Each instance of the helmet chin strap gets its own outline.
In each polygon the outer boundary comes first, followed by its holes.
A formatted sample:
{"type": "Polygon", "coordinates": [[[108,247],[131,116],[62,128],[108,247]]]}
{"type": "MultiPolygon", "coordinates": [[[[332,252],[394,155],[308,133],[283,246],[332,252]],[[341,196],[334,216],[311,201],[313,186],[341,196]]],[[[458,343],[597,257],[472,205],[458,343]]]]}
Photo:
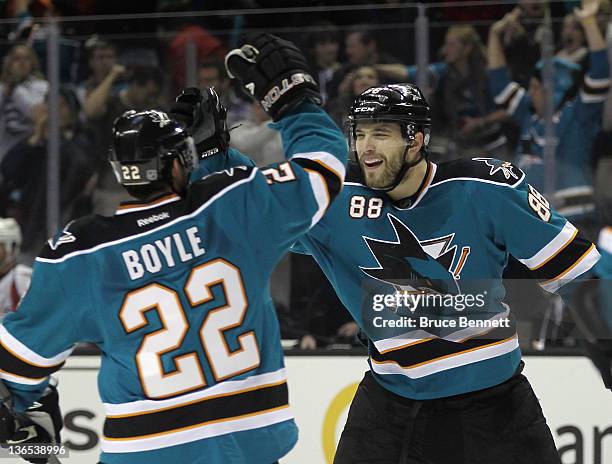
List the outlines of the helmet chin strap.
{"type": "Polygon", "coordinates": [[[405,176],[408,171],[413,167],[420,163],[424,158],[422,150],[419,151],[419,157],[415,160],[411,162],[405,162],[406,155],[410,147],[407,143],[404,152],[402,156],[403,161],[401,169],[398,172],[390,186],[382,188],[373,187],[367,186],[370,188],[377,191],[388,192],[394,189],[401,183],[405,176]]]}

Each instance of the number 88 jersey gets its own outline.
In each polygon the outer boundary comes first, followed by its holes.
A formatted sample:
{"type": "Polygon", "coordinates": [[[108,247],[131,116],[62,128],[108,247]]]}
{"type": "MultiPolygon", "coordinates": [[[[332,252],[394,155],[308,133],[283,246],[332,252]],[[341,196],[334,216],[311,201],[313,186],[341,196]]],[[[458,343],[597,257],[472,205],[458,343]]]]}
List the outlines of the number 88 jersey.
{"type": "Polygon", "coordinates": [[[311,254],[321,267],[342,302],[369,339],[370,366],[374,377],[382,386],[399,395],[420,401],[461,394],[494,386],[510,378],[518,367],[521,357],[514,318],[506,302],[502,275],[511,255],[522,263],[526,274],[548,292],[555,292],[565,284],[588,271],[600,258],[595,246],[582,238],[574,226],[554,210],[544,196],[531,186],[522,171],[507,161],[480,157],[436,164],[429,162],[421,185],[412,197],[394,202],[385,193],[368,188],[358,168],[350,165],[343,191],[322,220],[294,245],[293,251],[311,254]],[[399,298],[426,292],[450,296],[444,304],[410,305],[399,298]],[[411,318],[408,322],[394,320],[396,315],[411,318]]]}

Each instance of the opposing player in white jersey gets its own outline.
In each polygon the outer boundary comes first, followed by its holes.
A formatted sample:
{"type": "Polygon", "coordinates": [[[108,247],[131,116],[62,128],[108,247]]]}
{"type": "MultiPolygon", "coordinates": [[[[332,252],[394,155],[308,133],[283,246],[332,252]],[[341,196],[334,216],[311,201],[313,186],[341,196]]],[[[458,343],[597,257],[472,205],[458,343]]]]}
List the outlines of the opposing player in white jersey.
{"type": "Polygon", "coordinates": [[[30,284],[32,269],[28,266],[21,264],[17,264],[17,259],[19,254],[21,241],[21,233],[20,228],[15,219],[11,218],[0,218],[0,318],[3,318],[5,314],[16,310],[20,300],[27,290],[30,284]]]}

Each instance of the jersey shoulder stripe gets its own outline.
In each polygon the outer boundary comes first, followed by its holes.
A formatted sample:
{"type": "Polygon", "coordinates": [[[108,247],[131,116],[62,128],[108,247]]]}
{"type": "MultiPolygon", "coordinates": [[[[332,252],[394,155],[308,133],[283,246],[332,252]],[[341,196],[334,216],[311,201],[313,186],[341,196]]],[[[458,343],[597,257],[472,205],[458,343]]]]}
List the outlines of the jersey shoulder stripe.
{"type": "Polygon", "coordinates": [[[333,200],[337,196],[341,189],[343,180],[341,176],[333,170],[328,168],[315,160],[303,158],[294,158],[293,161],[307,171],[313,171],[321,175],[325,183],[329,197],[329,201],[333,200]]]}
{"type": "Polygon", "coordinates": [[[365,186],[365,181],[363,177],[363,174],[357,162],[351,159],[350,159],[347,164],[345,183],[358,184],[365,186]]]}
{"type": "Polygon", "coordinates": [[[524,172],[509,162],[493,158],[483,157],[477,157],[470,159],[460,159],[438,164],[435,176],[430,186],[434,186],[453,181],[472,181],[512,187],[516,187],[522,183],[525,177],[524,172]]]}
{"type": "MultiPolygon", "coordinates": [[[[36,260],[40,262],[53,262],[64,260],[76,255],[93,252],[101,248],[133,239],[153,232],[199,214],[212,203],[234,188],[253,180],[258,169],[254,167],[241,166],[216,173],[190,185],[185,197],[173,202],[161,202],[153,208],[131,202],[117,215],[109,217],[94,215],[84,217],[69,223],[53,238],[49,240],[36,260]]],[[[159,199],[153,199],[154,204],[159,199]]]]}

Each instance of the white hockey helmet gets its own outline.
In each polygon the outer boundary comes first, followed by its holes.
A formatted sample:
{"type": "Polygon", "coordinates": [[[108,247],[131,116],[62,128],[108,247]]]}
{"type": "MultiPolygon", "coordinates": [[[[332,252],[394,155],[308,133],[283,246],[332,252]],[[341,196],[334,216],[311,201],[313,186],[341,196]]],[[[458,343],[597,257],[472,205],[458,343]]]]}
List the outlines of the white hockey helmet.
{"type": "Polygon", "coordinates": [[[15,219],[11,218],[0,218],[0,244],[3,244],[6,252],[10,255],[18,253],[22,241],[21,230],[15,219]]]}

